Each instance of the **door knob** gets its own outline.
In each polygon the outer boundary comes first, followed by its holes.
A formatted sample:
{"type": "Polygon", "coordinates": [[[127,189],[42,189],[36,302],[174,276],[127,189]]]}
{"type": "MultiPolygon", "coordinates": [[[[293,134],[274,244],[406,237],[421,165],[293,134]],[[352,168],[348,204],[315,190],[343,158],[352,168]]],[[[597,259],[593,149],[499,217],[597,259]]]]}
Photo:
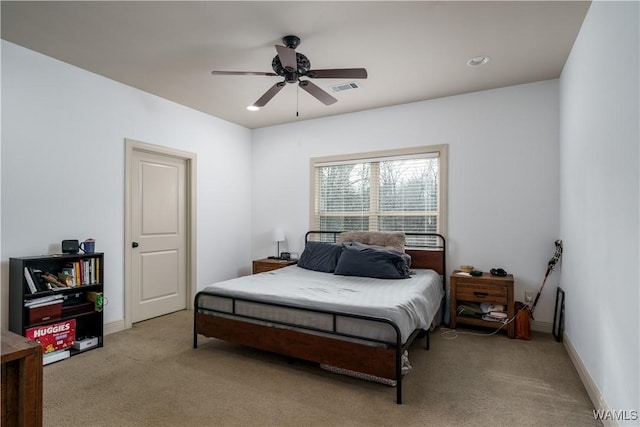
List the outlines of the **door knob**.
{"type": "Polygon", "coordinates": [[[137,248],[139,246],[138,242],[132,242],[132,248],[137,248]]]}

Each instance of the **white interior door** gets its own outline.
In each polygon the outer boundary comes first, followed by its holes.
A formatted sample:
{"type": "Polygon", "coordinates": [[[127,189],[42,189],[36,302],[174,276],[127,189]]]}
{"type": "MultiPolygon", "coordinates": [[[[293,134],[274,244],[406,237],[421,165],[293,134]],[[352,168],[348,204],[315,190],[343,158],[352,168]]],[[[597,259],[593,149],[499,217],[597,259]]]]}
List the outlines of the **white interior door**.
{"type": "Polygon", "coordinates": [[[186,225],[187,201],[186,197],[187,171],[185,159],[134,150],[131,171],[131,231],[132,243],[131,256],[132,302],[131,319],[133,323],[184,309],[187,305],[186,239],[187,235],[186,225]]]}

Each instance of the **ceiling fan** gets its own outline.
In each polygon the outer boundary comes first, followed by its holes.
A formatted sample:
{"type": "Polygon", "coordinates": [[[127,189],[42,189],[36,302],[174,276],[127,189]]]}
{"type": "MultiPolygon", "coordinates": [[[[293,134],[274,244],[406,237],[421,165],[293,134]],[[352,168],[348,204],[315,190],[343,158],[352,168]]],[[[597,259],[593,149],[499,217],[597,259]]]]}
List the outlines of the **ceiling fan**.
{"type": "Polygon", "coordinates": [[[296,83],[304,90],[326,105],[331,105],[338,100],[309,80],[300,80],[301,77],[312,78],[334,78],[367,79],[367,71],[363,68],[333,69],[322,69],[312,70],[309,59],[303,54],[299,53],[294,50],[300,45],[300,38],[294,35],[287,35],[282,40],[285,46],[275,45],[277,54],[272,61],[273,72],[211,71],[212,75],[250,75],[282,77],[285,79],[275,84],[264,93],[251,107],[259,108],[264,106],[288,83],[296,83]]]}

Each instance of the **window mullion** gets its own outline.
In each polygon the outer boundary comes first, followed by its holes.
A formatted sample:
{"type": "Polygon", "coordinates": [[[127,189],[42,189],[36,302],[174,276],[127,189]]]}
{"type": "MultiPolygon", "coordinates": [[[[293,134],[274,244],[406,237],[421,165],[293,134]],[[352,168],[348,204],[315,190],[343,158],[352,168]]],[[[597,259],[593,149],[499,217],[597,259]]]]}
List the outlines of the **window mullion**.
{"type": "Polygon", "coordinates": [[[315,183],[314,194],[311,194],[314,198],[313,208],[314,212],[312,229],[319,230],[321,226],[321,222],[320,220],[321,216],[320,203],[322,188],[322,179],[321,181],[322,169],[320,168],[315,168],[315,183]]]}
{"type": "Polygon", "coordinates": [[[369,231],[379,231],[378,218],[380,207],[379,195],[380,183],[380,162],[372,162],[370,165],[370,195],[369,218],[369,231]]]}

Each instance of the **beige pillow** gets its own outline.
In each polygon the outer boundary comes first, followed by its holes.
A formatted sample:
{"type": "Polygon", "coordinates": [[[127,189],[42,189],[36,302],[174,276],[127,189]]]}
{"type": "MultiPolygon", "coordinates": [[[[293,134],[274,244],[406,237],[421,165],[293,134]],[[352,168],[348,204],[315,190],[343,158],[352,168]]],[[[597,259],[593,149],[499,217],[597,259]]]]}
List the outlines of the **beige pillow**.
{"type": "Polygon", "coordinates": [[[389,233],[385,232],[371,232],[349,231],[347,232],[343,232],[339,235],[338,240],[340,242],[356,242],[368,245],[377,246],[394,249],[400,252],[405,252],[405,235],[401,232],[393,232],[389,233]]]}

